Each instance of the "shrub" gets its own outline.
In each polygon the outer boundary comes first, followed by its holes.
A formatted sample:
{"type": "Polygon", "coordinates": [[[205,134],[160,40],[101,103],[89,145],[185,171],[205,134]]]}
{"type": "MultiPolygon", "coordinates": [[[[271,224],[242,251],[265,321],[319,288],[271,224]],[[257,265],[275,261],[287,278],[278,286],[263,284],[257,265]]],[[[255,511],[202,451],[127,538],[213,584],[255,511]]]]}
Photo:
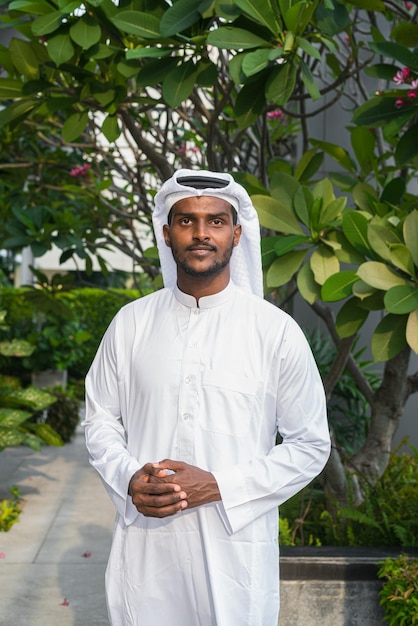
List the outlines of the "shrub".
{"type": "Polygon", "coordinates": [[[61,387],[53,387],[47,391],[55,397],[55,401],[41,414],[38,414],[38,420],[43,421],[51,427],[56,432],[60,435],[64,443],[71,441],[79,422],[79,402],[70,391],[65,390],[61,387]]]}
{"type": "Polygon", "coordinates": [[[0,502],[0,531],[5,532],[9,531],[13,524],[17,522],[19,518],[20,510],[20,500],[21,494],[17,486],[13,486],[10,491],[11,497],[0,502]]]}
{"type": "Polygon", "coordinates": [[[411,559],[406,555],[400,555],[398,559],[393,559],[387,558],[381,565],[378,571],[379,578],[386,579],[380,592],[379,591],[380,604],[384,608],[385,614],[384,620],[389,622],[389,626],[412,626],[418,623],[418,559],[411,559]]]}

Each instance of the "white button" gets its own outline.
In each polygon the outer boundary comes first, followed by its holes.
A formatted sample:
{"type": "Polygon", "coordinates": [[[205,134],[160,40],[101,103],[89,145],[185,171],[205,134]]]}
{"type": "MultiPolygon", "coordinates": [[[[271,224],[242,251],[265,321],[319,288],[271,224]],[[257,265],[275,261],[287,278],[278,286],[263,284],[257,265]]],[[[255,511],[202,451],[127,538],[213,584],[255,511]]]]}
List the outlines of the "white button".
{"type": "Polygon", "coordinates": [[[186,377],[184,381],[186,384],[189,384],[191,380],[191,379],[190,377],[186,377]]]}
{"type": "Polygon", "coordinates": [[[189,419],[190,415],[186,413],[186,414],[183,415],[183,419],[186,421],[189,419]]]}
{"type": "Polygon", "coordinates": [[[200,312],[199,309],[195,309],[193,312],[194,315],[199,315],[200,312]]]}

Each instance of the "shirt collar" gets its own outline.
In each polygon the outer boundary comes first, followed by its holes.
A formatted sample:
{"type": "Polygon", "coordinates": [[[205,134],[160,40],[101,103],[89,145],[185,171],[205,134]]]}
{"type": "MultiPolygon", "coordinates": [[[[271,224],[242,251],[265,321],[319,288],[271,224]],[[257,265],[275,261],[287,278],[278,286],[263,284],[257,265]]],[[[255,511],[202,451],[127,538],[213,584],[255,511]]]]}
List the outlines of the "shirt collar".
{"type": "Polygon", "coordinates": [[[223,304],[231,297],[235,287],[232,281],[230,281],[226,288],[219,292],[209,296],[202,297],[200,298],[198,308],[195,297],[181,291],[176,285],[173,290],[176,300],[188,308],[194,308],[207,309],[214,308],[223,304]]]}

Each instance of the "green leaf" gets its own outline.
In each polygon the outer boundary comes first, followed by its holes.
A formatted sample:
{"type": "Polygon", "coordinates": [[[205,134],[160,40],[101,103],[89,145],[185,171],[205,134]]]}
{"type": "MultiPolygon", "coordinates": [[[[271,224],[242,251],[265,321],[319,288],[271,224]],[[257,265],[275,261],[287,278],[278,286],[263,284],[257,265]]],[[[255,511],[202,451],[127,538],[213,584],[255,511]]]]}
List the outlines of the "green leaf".
{"type": "Polygon", "coordinates": [[[269,29],[275,37],[277,36],[278,26],[275,15],[271,6],[270,0],[235,0],[236,5],[243,11],[250,16],[256,21],[269,29]]]}
{"type": "Polygon", "coordinates": [[[31,112],[40,105],[37,99],[27,99],[17,100],[7,107],[0,111],[0,128],[9,123],[20,118],[24,118],[28,116],[31,112]]]}
{"type": "Polygon", "coordinates": [[[408,314],[413,311],[418,310],[418,290],[415,286],[407,285],[397,286],[391,288],[385,293],[384,302],[385,307],[389,313],[398,314],[408,314]]]}
{"type": "Polygon", "coordinates": [[[33,386],[22,389],[18,389],[7,395],[7,399],[12,401],[17,404],[36,411],[42,410],[53,404],[56,400],[55,396],[43,390],[33,386]]]}
{"type": "Polygon", "coordinates": [[[372,338],[371,346],[373,358],[375,362],[380,362],[389,360],[395,357],[403,349],[406,344],[406,332],[407,316],[388,314],[381,321],[376,328],[372,338]]]}
{"type": "Polygon", "coordinates": [[[357,250],[362,254],[367,255],[370,253],[370,247],[367,236],[368,222],[367,218],[358,211],[352,210],[344,211],[342,223],[342,229],[344,234],[348,240],[354,247],[357,250]]]}
{"type": "Polygon", "coordinates": [[[377,200],[377,195],[375,190],[372,186],[367,183],[363,182],[358,182],[352,190],[352,195],[355,202],[358,207],[362,210],[370,213],[374,213],[374,200],[377,200]]]}
{"type": "Polygon", "coordinates": [[[393,244],[400,243],[399,237],[393,230],[382,224],[374,222],[370,222],[367,231],[367,237],[372,248],[383,260],[390,261],[390,245],[393,244]]]}
{"type": "Polygon", "coordinates": [[[160,27],[160,32],[163,37],[172,37],[172,36],[182,32],[201,19],[202,15],[209,7],[212,3],[212,0],[184,0],[178,0],[167,10],[165,12],[161,20],[160,27]]]}
{"type": "Polygon", "coordinates": [[[109,142],[112,143],[119,137],[121,132],[118,121],[118,117],[115,115],[108,115],[105,119],[102,125],[101,129],[104,135],[109,142]]]}
{"type": "Polygon", "coordinates": [[[263,268],[268,267],[276,260],[277,256],[274,247],[275,249],[276,242],[280,240],[281,236],[271,236],[267,237],[263,237],[261,240],[261,250],[262,266],[263,268]]]}
{"type": "Polygon", "coordinates": [[[62,129],[62,133],[63,139],[67,142],[71,142],[77,139],[84,131],[87,125],[88,121],[88,112],[87,111],[79,113],[76,113],[70,116],[65,122],[62,129]]]}
{"type": "Polygon", "coordinates": [[[376,289],[372,287],[363,281],[358,279],[358,282],[353,285],[353,295],[354,295],[361,300],[365,300],[373,296],[377,293],[376,289]]]}
{"type": "Polygon", "coordinates": [[[332,37],[346,29],[351,24],[351,15],[345,6],[339,2],[333,0],[331,9],[325,2],[320,2],[315,12],[315,17],[318,29],[321,32],[332,37]]]}
{"type": "Polygon", "coordinates": [[[351,143],[358,162],[363,173],[363,174],[367,174],[372,170],[375,160],[374,152],[376,141],[374,133],[367,128],[359,127],[354,127],[351,131],[351,143]]]}
{"type": "Polygon", "coordinates": [[[263,48],[246,54],[242,64],[242,70],[247,77],[250,77],[258,73],[267,67],[270,62],[271,49],[263,48]]]}
{"type": "Polygon", "coordinates": [[[47,445],[54,446],[64,446],[63,441],[61,437],[49,424],[43,423],[33,424],[32,428],[35,434],[43,439],[47,445]]]}
{"type": "Polygon", "coordinates": [[[413,48],[418,45],[418,24],[411,23],[404,21],[394,27],[391,32],[391,38],[399,44],[407,48],[413,48]]]}
{"type": "Polygon", "coordinates": [[[49,57],[46,50],[45,46],[32,42],[28,42],[14,37],[9,44],[9,51],[10,57],[19,74],[21,74],[29,79],[38,79],[40,66],[46,61],[49,61],[49,57]]]}
{"type": "Polygon", "coordinates": [[[310,69],[303,60],[300,60],[301,76],[304,84],[309,94],[314,101],[319,99],[322,97],[314,78],[310,69]]]}
{"type": "Polygon", "coordinates": [[[270,43],[249,31],[239,28],[228,26],[224,26],[209,32],[207,39],[208,44],[215,46],[222,49],[228,49],[235,50],[256,48],[263,47],[271,47],[270,43]]]}
{"type": "Polygon", "coordinates": [[[140,58],[162,58],[171,54],[172,50],[171,48],[157,47],[149,46],[126,50],[126,59],[130,60],[140,58]]]}
{"type": "Polygon", "coordinates": [[[197,73],[193,60],[189,60],[174,69],[163,78],[162,91],[164,100],[168,103],[170,107],[174,108],[184,102],[193,90],[197,73]]]}
{"type": "Polygon", "coordinates": [[[341,308],[336,317],[336,328],[339,336],[342,338],[350,337],[358,332],[358,331],[367,319],[369,312],[360,306],[357,298],[350,298],[341,308]]]}
{"type": "Polygon", "coordinates": [[[301,182],[309,181],[322,165],[323,159],[324,156],[322,152],[318,152],[316,148],[312,148],[304,153],[297,163],[294,176],[301,182]]]}
{"type": "Polygon", "coordinates": [[[390,260],[393,265],[398,268],[402,271],[408,274],[415,279],[416,274],[413,259],[411,253],[406,245],[400,243],[390,244],[390,260]]]}
{"type": "Polygon", "coordinates": [[[299,269],[306,255],[306,250],[300,250],[291,252],[275,260],[267,271],[266,281],[269,288],[275,288],[284,285],[289,282],[294,275],[299,269]]]}
{"type": "Polygon", "coordinates": [[[408,344],[415,353],[418,354],[418,310],[414,310],[409,314],[406,329],[406,339],[408,344]]]}
{"type": "Polygon", "coordinates": [[[414,210],[406,217],[403,226],[403,234],[405,242],[411,254],[414,261],[414,265],[418,267],[418,210],[414,210]]]}
{"type": "Polygon", "coordinates": [[[148,39],[153,39],[160,38],[160,20],[152,14],[139,11],[133,11],[127,10],[125,11],[119,11],[112,16],[112,21],[118,29],[129,34],[135,35],[141,38],[148,39]]]}
{"type": "Polygon", "coordinates": [[[171,72],[177,67],[177,59],[173,58],[168,59],[159,59],[155,61],[147,62],[141,70],[137,77],[137,84],[141,86],[153,86],[159,83],[171,72]]]}
{"type": "Polygon", "coordinates": [[[284,18],[287,29],[296,35],[303,34],[307,26],[311,19],[317,4],[317,2],[302,1],[304,2],[299,2],[293,3],[285,13],[284,18]]]}
{"type": "Polygon", "coordinates": [[[75,53],[75,51],[70,39],[65,33],[61,35],[57,35],[52,38],[48,40],[48,45],[47,49],[50,57],[58,67],[67,62],[71,60],[75,53]]]}
{"type": "Polygon", "coordinates": [[[307,55],[317,59],[317,60],[321,61],[322,59],[320,51],[309,42],[308,40],[301,37],[296,37],[296,40],[298,45],[307,55]]]}
{"type": "Polygon", "coordinates": [[[6,427],[10,428],[11,427],[15,428],[27,420],[31,415],[29,412],[18,409],[1,407],[0,410],[0,427],[4,428],[6,427]]]}
{"type": "Polygon", "coordinates": [[[307,244],[310,242],[310,237],[303,235],[288,235],[286,236],[277,238],[276,243],[274,247],[275,252],[278,257],[282,256],[295,249],[300,245],[307,244]]]}
{"type": "Polygon", "coordinates": [[[34,352],[35,346],[27,341],[19,339],[13,339],[10,341],[4,341],[0,342],[0,354],[4,356],[11,357],[23,357],[30,356],[34,352]]]}
{"type": "Polygon", "coordinates": [[[325,206],[322,207],[320,214],[320,219],[319,223],[325,226],[333,222],[337,219],[341,219],[343,211],[345,207],[347,201],[347,197],[340,197],[335,199],[325,206]]]}
{"type": "Polygon", "coordinates": [[[324,283],[321,290],[321,296],[324,301],[329,302],[337,301],[346,298],[352,294],[352,286],[359,280],[355,270],[344,270],[331,276],[324,283]]]}
{"type": "Polygon", "coordinates": [[[320,285],[317,284],[314,278],[314,276],[309,263],[305,263],[300,269],[297,275],[297,285],[300,295],[310,304],[312,304],[321,297],[321,290],[320,285]]]}
{"type": "Polygon", "coordinates": [[[314,139],[311,139],[311,143],[318,148],[319,148],[332,157],[345,169],[355,174],[357,169],[355,164],[346,150],[338,145],[327,142],[314,139]]]}
{"type": "Polygon", "coordinates": [[[359,277],[365,282],[372,287],[386,291],[392,287],[398,285],[408,285],[407,281],[400,276],[394,271],[388,267],[384,263],[373,261],[369,261],[362,264],[357,271],[359,277]]]}
{"type": "Polygon", "coordinates": [[[265,104],[264,89],[264,80],[245,85],[239,90],[235,105],[235,114],[239,129],[242,130],[248,127],[256,121],[261,114],[265,104]]]}
{"type": "Polygon", "coordinates": [[[277,199],[263,195],[254,195],[251,199],[257,211],[261,225],[266,228],[286,234],[304,235],[303,231],[294,215],[281,203],[277,199]]]}
{"type": "Polygon", "coordinates": [[[386,8],[384,2],[381,0],[350,0],[350,4],[358,7],[366,11],[376,11],[385,12],[386,8]]]}
{"type": "Polygon", "coordinates": [[[368,67],[364,69],[365,74],[374,78],[380,78],[388,81],[392,81],[395,75],[399,68],[395,65],[387,63],[378,63],[372,66],[368,67]]]}
{"type": "Polygon", "coordinates": [[[378,96],[372,98],[355,110],[353,117],[354,123],[361,126],[366,126],[370,128],[381,126],[397,118],[414,115],[417,107],[412,104],[405,104],[405,106],[399,109],[395,108],[396,95],[390,96],[378,96]]]}
{"type": "Polygon", "coordinates": [[[51,33],[60,28],[61,25],[65,16],[65,14],[61,11],[53,11],[39,17],[34,20],[31,27],[33,34],[37,37],[43,36],[51,33]]]}
{"type": "Polygon", "coordinates": [[[90,48],[99,42],[101,38],[101,27],[93,17],[88,14],[85,14],[70,27],[70,33],[71,39],[83,49],[85,50],[90,48]]]}
{"type": "Polygon", "coordinates": [[[418,153],[418,122],[414,124],[403,134],[398,143],[395,150],[395,159],[396,163],[399,167],[404,166],[417,157],[418,153]]]}
{"type": "Polygon", "coordinates": [[[406,190],[406,182],[404,178],[400,177],[395,177],[386,184],[382,192],[380,200],[382,202],[396,205],[400,203],[404,194],[406,190]]]}
{"type": "Polygon", "coordinates": [[[418,55],[397,43],[389,41],[370,42],[370,48],[379,54],[383,55],[383,56],[392,58],[399,62],[402,65],[412,70],[418,71],[418,55]]]}
{"type": "Polygon", "coordinates": [[[11,99],[18,98],[21,96],[22,86],[22,81],[6,78],[0,78],[0,99],[11,99]]]}
{"type": "Polygon", "coordinates": [[[323,285],[329,277],[339,272],[340,270],[340,265],[338,260],[333,251],[328,248],[324,245],[319,245],[312,255],[310,261],[310,265],[314,275],[315,280],[319,285],[323,285]]]}
{"type": "Polygon", "coordinates": [[[266,99],[280,106],[284,106],[292,95],[295,87],[297,75],[297,67],[292,61],[288,60],[288,61],[272,70],[266,84],[266,99]]]}

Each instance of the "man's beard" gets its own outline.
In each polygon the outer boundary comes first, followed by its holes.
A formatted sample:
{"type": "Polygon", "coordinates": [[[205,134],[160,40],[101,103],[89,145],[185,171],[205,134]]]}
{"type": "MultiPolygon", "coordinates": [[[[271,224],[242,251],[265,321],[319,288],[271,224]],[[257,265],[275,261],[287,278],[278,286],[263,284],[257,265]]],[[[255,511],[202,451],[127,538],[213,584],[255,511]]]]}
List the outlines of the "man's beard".
{"type": "MultiPolygon", "coordinates": [[[[203,270],[196,269],[195,267],[190,266],[184,258],[179,258],[178,249],[172,248],[172,254],[178,268],[188,275],[194,277],[206,277],[215,276],[221,272],[226,267],[227,267],[230,261],[234,247],[233,243],[230,248],[226,250],[222,258],[215,260],[212,265],[203,270]]],[[[207,246],[212,250],[215,248],[207,246]]]]}

